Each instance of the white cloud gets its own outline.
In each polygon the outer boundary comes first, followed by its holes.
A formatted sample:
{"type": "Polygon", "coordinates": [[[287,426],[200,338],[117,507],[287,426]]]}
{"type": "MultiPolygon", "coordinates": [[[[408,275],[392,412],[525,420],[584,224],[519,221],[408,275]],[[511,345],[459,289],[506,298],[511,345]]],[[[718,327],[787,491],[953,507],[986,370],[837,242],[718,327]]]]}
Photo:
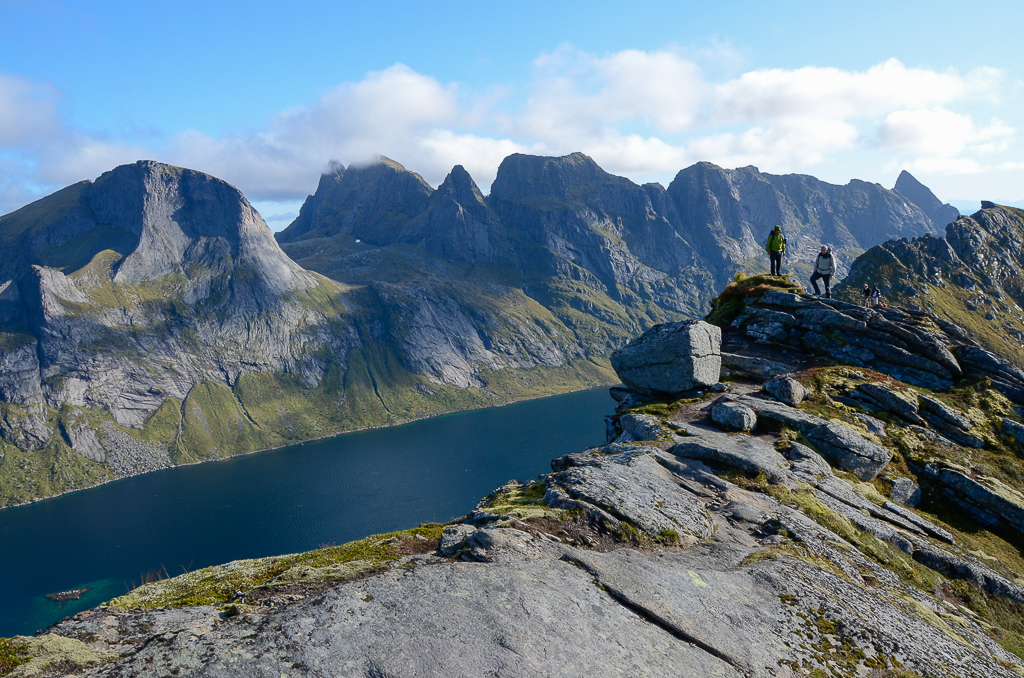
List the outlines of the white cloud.
{"type": "Polygon", "coordinates": [[[970,116],[959,114],[944,108],[937,107],[929,109],[901,110],[890,113],[879,127],[879,141],[884,149],[908,154],[941,158],[948,158],[959,155],[968,150],[982,154],[1006,150],[1016,131],[998,119],[994,119],[985,127],[976,127],[970,116]]]}
{"type": "MultiPolygon", "coordinates": [[[[0,214],[40,185],[57,186],[95,176],[118,164],[147,157],[203,170],[230,181],[256,201],[295,201],[312,191],[330,159],[357,164],[379,153],[394,158],[436,186],[455,163],[464,165],[486,192],[502,159],[512,152],[559,154],[583,150],[609,171],[643,179],[666,179],[693,162],[704,160],[731,167],[753,164],[772,172],[811,171],[828,163],[873,158],[875,168],[909,167],[927,175],[1017,171],[1016,158],[1006,156],[1015,140],[1014,120],[976,124],[971,116],[979,105],[997,105],[1008,81],[1006,73],[985,67],[966,74],[908,67],[893,58],[860,72],[826,67],[752,70],[727,79],[709,77],[715,65],[678,50],[645,51],[629,50],[598,56],[563,46],[536,59],[530,84],[519,92],[500,84],[477,91],[435,79],[400,63],[333,88],[311,105],[282,110],[257,128],[214,135],[186,129],[161,140],[132,141],[85,132],[62,121],[58,111],[59,92],[48,86],[0,74],[0,154],[18,161],[0,166],[0,214]]],[[[730,69],[735,66],[735,53],[727,54],[730,69]]]]}
{"type": "Polygon", "coordinates": [[[792,70],[778,69],[755,70],[715,87],[714,107],[710,117],[712,122],[757,122],[795,117],[840,120],[878,116],[894,110],[935,106],[959,99],[979,91],[993,92],[1002,78],[1001,72],[994,69],[979,69],[964,77],[952,72],[941,73],[924,69],[908,68],[896,59],[890,59],[863,72],[852,72],[835,68],[807,67],[792,70]]]}
{"type": "Polygon", "coordinates": [[[30,82],[24,79],[0,74],[0,148],[20,148],[28,146],[50,137],[60,128],[60,124],[57,105],[58,93],[52,86],[30,82]]]}

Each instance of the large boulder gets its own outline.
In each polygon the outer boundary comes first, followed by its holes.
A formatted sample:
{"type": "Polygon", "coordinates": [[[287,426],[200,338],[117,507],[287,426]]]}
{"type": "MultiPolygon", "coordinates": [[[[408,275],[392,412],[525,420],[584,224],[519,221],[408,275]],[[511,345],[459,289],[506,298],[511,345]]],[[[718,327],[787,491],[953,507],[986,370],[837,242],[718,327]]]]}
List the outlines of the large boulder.
{"type": "Polygon", "coordinates": [[[719,382],[721,367],[721,328],[699,320],[658,324],[611,355],[611,363],[622,382],[632,390],[645,395],[658,397],[673,396],[695,388],[708,387],[719,382]]]}

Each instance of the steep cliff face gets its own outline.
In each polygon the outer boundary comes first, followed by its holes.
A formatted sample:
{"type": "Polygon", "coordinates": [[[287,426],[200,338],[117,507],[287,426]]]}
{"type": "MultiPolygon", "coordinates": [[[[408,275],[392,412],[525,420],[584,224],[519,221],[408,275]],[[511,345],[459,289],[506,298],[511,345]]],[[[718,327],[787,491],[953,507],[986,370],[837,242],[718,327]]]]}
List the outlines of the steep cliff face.
{"type": "Polygon", "coordinates": [[[881,286],[890,302],[933,312],[963,326],[987,348],[1002,354],[1021,365],[1020,350],[1024,344],[1024,244],[1024,211],[985,202],[981,210],[970,216],[962,216],[947,225],[945,237],[926,236],[910,240],[891,240],[869,250],[854,263],[850,275],[837,292],[849,300],[857,300],[859,291],[865,284],[881,286]]]}

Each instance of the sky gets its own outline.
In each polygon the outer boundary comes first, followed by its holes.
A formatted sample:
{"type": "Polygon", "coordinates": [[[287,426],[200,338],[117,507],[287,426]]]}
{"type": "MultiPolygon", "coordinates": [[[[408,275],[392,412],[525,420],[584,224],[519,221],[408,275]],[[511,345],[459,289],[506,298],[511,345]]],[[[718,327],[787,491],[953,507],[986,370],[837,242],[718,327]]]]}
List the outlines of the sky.
{"type": "Polygon", "coordinates": [[[236,2],[177,0],[173,3],[0,0],[0,214],[8,213],[65,185],[95,177],[117,165],[147,158],[208,172],[239,187],[276,231],[288,224],[331,161],[359,165],[385,154],[437,186],[455,164],[464,165],[486,194],[503,157],[516,152],[555,156],[582,150],[611,173],[667,185],[679,170],[703,160],[728,168],[753,165],[768,173],[805,173],[842,185],[855,178],[891,186],[904,168],[964,213],[976,210],[981,199],[1024,205],[1024,44],[1008,29],[1024,22],[1024,2],[800,2],[533,2],[236,2]]]}

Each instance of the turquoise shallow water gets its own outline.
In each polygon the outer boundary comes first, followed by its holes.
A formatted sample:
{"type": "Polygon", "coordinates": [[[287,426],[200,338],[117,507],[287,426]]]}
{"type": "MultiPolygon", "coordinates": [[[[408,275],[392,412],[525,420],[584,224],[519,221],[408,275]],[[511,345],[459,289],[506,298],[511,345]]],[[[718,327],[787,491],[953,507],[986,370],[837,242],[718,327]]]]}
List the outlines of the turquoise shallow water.
{"type": "Polygon", "coordinates": [[[18,508],[0,511],[0,636],[30,634],[80,610],[89,608],[122,593],[147,572],[165,568],[171,574],[235,560],[309,550],[326,543],[344,543],[370,534],[412,527],[422,522],[447,520],[469,512],[480,498],[512,478],[525,481],[550,470],[551,458],[604,442],[604,417],[614,406],[605,388],[434,418],[397,427],[347,434],[326,440],[224,461],[164,470],[18,508]],[[91,588],[82,600],[58,604],[43,597],[47,594],[76,588],[91,588]]]}

